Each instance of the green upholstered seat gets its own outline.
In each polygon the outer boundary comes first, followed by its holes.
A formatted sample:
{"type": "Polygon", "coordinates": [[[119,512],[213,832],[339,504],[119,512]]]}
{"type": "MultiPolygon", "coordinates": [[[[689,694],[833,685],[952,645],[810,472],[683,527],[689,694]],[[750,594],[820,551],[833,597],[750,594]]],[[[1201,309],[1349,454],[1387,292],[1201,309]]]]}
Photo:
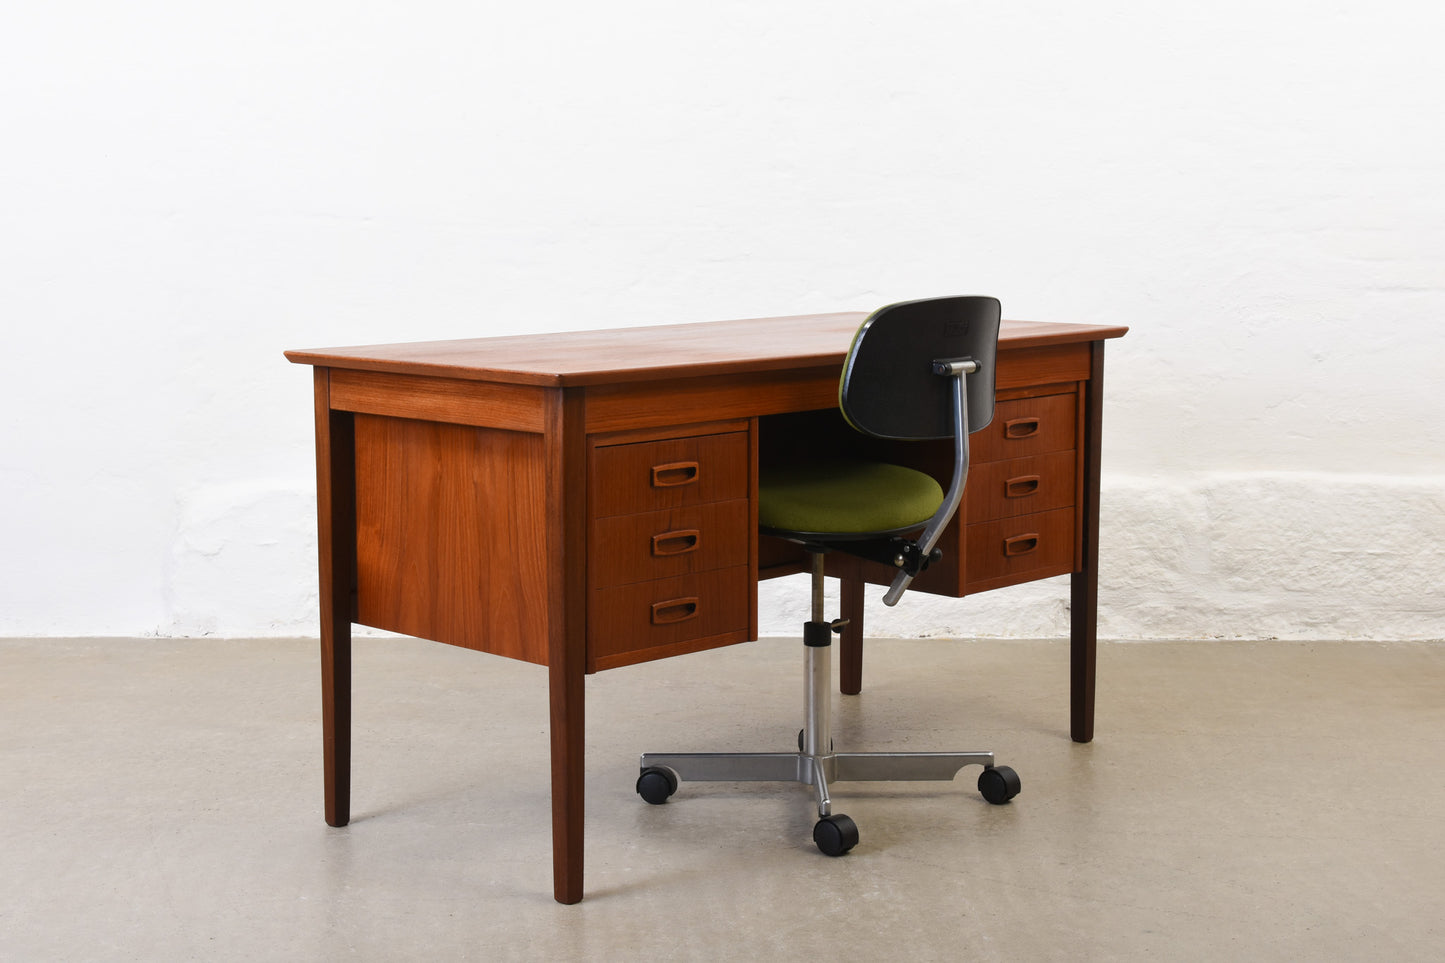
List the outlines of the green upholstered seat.
{"type": "Polygon", "coordinates": [[[820,464],[803,464],[763,470],[760,477],[759,526],[772,532],[829,535],[901,533],[923,526],[937,511],[945,498],[939,482],[923,472],[892,464],[867,462],[836,462],[820,464]]]}

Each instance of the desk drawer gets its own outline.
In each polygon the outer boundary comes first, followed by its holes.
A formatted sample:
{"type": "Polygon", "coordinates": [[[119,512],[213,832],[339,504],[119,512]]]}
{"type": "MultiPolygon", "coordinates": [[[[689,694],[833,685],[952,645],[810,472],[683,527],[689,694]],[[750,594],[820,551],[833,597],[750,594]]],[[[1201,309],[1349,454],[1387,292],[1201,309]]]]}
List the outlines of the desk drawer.
{"type": "Polygon", "coordinates": [[[749,621],[748,567],[743,565],[700,574],[600,589],[591,593],[588,633],[588,655],[593,661],[649,648],[732,634],[741,642],[748,635],[749,621]]]}
{"type": "Polygon", "coordinates": [[[994,417],[988,427],[970,436],[971,461],[977,464],[1075,448],[1075,438],[1077,430],[1076,394],[1067,393],[997,402],[994,417]]]}
{"type": "Polygon", "coordinates": [[[1074,550],[1074,512],[1072,507],[1012,518],[968,525],[966,537],[966,584],[971,589],[980,588],[981,584],[1000,580],[1017,581],[1067,573],[1073,570],[1074,550]]]}
{"type": "Polygon", "coordinates": [[[589,542],[589,570],[593,587],[603,588],[748,564],[748,500],[735,499],[727,501],[641,514],[608,516],[595,520],[589,542]]]}
{"type": "Polygon", "coordinates": [[[654,511],[747,497],[749,445],[746,431],[597,447],[592,451],[589,469],[589,514],[594,518],[654,511]]]}
{"type": "Polygon", "coordinates": [[[1073,506],[1075,497],[1076,451],[1068,450],[1023,458],[984,463],[970,467],[965,494],[968,524],[1073,506]]]}

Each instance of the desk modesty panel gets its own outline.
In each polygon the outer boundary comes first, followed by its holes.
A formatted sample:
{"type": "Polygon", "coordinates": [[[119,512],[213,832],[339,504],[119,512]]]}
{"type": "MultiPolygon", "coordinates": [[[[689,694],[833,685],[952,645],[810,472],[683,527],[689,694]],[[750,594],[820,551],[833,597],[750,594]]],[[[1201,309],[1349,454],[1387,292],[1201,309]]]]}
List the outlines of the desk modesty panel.
{"type": "MultiPolygon", "coordinates": [[[[332,826],[349,820],[350,627],[354,622],[548,666],[552,731],[555,896],[564,903],[581,899],[584,674],[757,638],[757,580],[797,570],[794,548],[757,532],[757,481],[760,459],[797,456],[835,430],[839,369],[863,312],[608,330],[294,351],[287,358],[314,367],[326,813],[332,826]]],[[[1098,462],[1104,341],[1124,335],[1124,327],[1005,321],[999,338],[996,421],[974,439],[974,466],[962,511],[944,541],[945,560],[914,583],[920,590],[956,596],[1059,574],[1073,574],[1071,707],[1074,739],[1092,738],[1098,462]]],[[[841,641],[844,692],[861,685],[862,586],[892,573],[838,561],[846,614],[854,618],[841,641]]],[[[938,448],[924,445],[899,455],[949,480],[938,448]]]]}

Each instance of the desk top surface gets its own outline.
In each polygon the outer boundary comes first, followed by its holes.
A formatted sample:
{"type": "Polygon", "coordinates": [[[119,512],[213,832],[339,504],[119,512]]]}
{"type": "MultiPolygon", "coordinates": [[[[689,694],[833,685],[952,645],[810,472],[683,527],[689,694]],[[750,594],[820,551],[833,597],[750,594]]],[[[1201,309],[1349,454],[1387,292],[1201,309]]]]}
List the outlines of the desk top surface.
{"type": "MultiPolygon", "coordinates": [[[[840,365],[865,312],[840,313],[468,339],[286,351],[286,357],[294,363],[459,379],[563,387],[610,384],[677,377],[730,374],[840,365]]],[[[1000,350],[1005,350],[1117,338],[1128,332],[1127,327],[1004,320],[1000,334],[1000,350]]]]}

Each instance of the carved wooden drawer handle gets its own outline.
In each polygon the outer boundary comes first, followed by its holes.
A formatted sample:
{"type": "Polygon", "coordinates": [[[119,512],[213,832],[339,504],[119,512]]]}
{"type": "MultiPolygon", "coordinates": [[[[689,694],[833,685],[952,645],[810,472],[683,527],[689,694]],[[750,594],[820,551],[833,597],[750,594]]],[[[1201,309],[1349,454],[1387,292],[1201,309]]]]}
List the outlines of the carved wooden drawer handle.
{"type": "Polygon", "coordinates": [[[1039,535],[1035,533],[1016,535],[1004,541],[1004,551],[1006,556],[1013,557],[1027,554],[1037,549],[1039,542],[1039,535]]]}
{"type": "Polygon", "coordinates": [[[653,625],[664,625],[678,623],[692,618],[697,615],[699,606],[699,599],[695,597],[688,597],[654,603],[651,607],[651,620],[653,625]]]}
{"type": "Polygon", "coordinates": [[[693,483],[698,479],[699,471],[699,465],[697,461],[672,463],[653,466],[651,470],[651,482],[654,487],[675,487],[693,483]]]}
{"type": "Polygon", "coordinates": [[[651,540],[653,557],[662,557],[678,555],[694,551],[699,547],[701,533],[697,530],[677,530],[654,535],[651,540]]]}
{"type": "Polygon", "coordinates": [[[1033,436],[1039,431],[1041,420],[1037,417],[1028,417],[1006,421],[1004,429],[1004,437],[1011,440],[1021,439],[1033,436]]]}
{"type": "Polygon", "coordinates": [[[1026,475],[1007,479],[1005,483],[1005,498],[1016,498],[1025,497],[1036,493],[1039,489],[1042,477],[1038,475],[1026,475]]]}

